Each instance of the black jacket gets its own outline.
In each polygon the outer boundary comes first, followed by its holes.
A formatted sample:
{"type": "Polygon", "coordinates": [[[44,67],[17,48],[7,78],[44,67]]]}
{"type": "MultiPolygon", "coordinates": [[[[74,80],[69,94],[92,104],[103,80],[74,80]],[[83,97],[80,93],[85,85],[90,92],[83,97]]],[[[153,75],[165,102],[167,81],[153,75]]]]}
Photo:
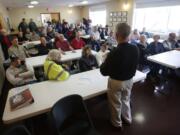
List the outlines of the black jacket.
{"type": "Polygon", "coordinates": [[[132,45],[128,43],[122,43],[118,45],[118,47],[111,51],[107,57],[107,58],[104,63],[100,66],[100,72],[105,76],[110,76],[112,79],[119,80],[123,81],[131,79],[131,78],[135,75],[138,62],[139,52],[137,47],[132,45]]]}
{"type": "Polygon", "coordinates": [[[82,57],[79,61],[79,65],[81,73],[82,72],[86,71],[91,70],[94,68],[92,67],[96,67],[97,69],[98,65],[97,61],[94,55],[92,55],[88,57],[82,57]]]}

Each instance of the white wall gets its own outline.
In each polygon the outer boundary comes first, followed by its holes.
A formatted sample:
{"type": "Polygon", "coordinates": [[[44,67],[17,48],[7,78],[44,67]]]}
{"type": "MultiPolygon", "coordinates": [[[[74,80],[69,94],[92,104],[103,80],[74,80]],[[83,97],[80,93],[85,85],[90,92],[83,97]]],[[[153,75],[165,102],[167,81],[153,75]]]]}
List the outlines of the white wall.
{"type": "Polygon", "coordinates": [[[29,21],[30,20],[28,19],[33,18],[36,23],[40,26],[42,25],[40,17],[40,14],[43,13],[59,12],[61,17],[61,21],[62,19],[66,19],[69,23],[75,23],[79,22],[82,18],[81,17],[81,8],[79,7],[75,7],[71,8],[72,11],[71,15],[68,11],[71,9],[67,7],[61,7],[49,8],[49,9],[41,7],[37,7],[32,9],[24,8],[11,8],[9,12],[9,14],[12,21],[13,19],[12,24],[13,28],[17,29],[17,28],[19,24],[22,19],[22,18],[26,18],[28,23],[29,21]]]}
{"type": "MultiPolygon", "coordinates": [[[[107,16],[106,21],[108,25],[109,22],[109,16],[110,12],[117,11],[126,11],[123,8],[124,0],[110,0],[110,1],[99,4],[97,5],[104,5],[106,8],[107,14],[107,16]]],[[[134,4],[134,0],[128,0],[129,4],[129,9],[127,10],[128,12],[128,24],[132,25],[133,18],[134,4]]],[[[94,6],[96,5],[89,5],[91,6],[86,6],[82,7],[82,11],[81,16],[87,18],[89,18],[89,9],[94,6]]]]}

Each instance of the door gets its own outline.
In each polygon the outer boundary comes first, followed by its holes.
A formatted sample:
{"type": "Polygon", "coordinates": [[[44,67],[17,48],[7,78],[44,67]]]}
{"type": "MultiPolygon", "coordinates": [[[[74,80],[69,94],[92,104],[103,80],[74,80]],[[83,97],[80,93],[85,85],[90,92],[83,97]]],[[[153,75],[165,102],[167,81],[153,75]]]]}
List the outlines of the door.
{"type": "Polygon", "coordinates": [[[52,20],[56,21],[56,22],[60,20],[60,13],[51,13],[51,16],[52,20]]]}

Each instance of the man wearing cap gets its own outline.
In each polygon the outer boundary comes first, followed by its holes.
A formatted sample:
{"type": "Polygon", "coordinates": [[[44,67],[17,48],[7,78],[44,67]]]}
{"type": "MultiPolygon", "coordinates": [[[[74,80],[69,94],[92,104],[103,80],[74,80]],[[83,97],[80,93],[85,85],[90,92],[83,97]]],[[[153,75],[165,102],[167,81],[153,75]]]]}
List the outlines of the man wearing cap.
{"type": "Polygon", "coordinates": [[[36,79],[34,75],[34,71],[32,67],[25,64],[23,60],[22,62],[17,56],[13,55],[11,57],[10,55],[11,62],[10,66],[6,71],[6,75],[7,79],[12,85],[17,86],[18,86],[31,83],[35,81],[36,81],[36,79]]]}

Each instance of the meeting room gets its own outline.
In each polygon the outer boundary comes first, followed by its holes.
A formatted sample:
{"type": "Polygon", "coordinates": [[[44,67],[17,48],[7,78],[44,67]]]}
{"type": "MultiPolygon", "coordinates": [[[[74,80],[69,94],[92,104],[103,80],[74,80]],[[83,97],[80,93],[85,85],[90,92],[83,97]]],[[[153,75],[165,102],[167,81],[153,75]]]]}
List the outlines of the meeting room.
{"type": "Polygon", "coordinates": [[[180,0],[0,0],[0,135],[147,135],[180,135],[179,124],[180,126],[180,106],[179,108],[180,99],[180,0]]]}

